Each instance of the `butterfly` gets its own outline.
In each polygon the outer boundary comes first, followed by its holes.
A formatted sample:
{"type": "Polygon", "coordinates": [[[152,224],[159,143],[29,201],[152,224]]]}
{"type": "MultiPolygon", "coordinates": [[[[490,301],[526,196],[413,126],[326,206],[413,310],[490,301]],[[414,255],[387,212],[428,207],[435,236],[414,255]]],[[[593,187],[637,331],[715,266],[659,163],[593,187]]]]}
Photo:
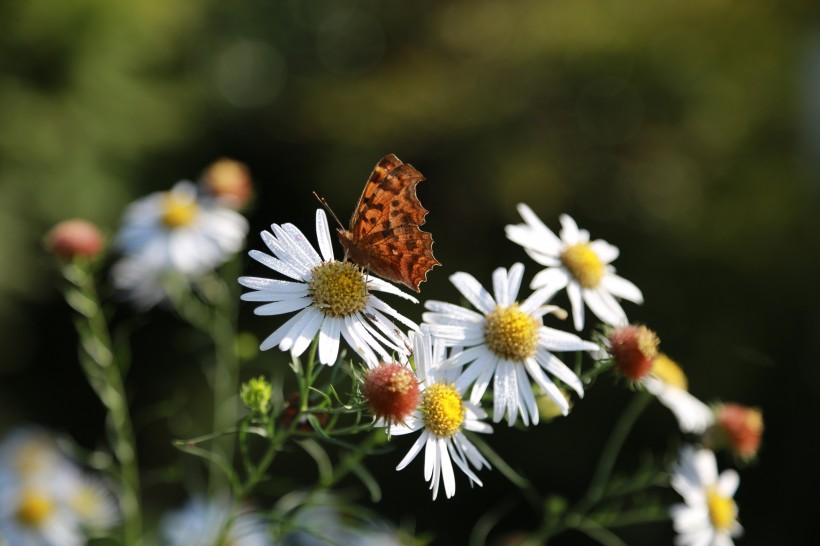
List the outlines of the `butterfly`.
{"type": "MultiPolygon", "coordinates": [[[[427,273],[433,267],[440,264],[432,254],[433,239],[431,234],[420,229],[428,212],[421,204],[416,194],[416,186],[425,178],[419,171],[390,154],[384,157],[378,162],[364,187],[362,194],[351,218],[348,230],[341,227],[337,229],[338,236],[348,258],[361,267],[387,280],[403,284],[419,293],[419,284],[426,280],[427,273]]],[[[319,200],[326,206],[324,199],[319,200]]]]}

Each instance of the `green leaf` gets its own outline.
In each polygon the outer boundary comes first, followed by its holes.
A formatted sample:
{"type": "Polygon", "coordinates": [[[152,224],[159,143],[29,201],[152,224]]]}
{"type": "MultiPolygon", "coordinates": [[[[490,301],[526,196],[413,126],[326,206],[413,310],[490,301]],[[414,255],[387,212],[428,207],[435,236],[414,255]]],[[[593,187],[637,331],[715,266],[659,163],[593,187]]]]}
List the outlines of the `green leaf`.
{"type": "Polygon", "coordinates": [[[374,476],[362,465],[357,465],[350,471],[355,475],[356,475],[368,491],[372,502],[380,502],[382,495],[380,487],[374,476]]]}
{"type": "Polygon", "coordinates": [[[333,465],[327,453],[317,441],[310,439],[296,440],[296,443],[310,455],[316,463],[319,474],[319,481],[321,484],[332,483],[333,475],[333,465]]]}

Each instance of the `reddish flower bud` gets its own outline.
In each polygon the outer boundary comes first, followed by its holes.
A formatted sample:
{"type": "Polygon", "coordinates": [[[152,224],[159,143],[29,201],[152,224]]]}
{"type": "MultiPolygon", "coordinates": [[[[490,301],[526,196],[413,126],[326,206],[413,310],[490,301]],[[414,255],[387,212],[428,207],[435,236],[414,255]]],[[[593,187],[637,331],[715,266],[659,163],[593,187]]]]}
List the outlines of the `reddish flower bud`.
{"type": "Polygon", "coordinates": [[[245,164],[231,159],[223,158],[211,164],[204,172],[202,178],[202,185],[204,190],[229,207],[235,209],[240,209],[248,203],[253,193],[253,185],[249,170],[245,164]]]}
{"type": "Polygon", "coordinates": [[[103,247],[103,237],[99,229],[90,222],[79,219],[70,219],[57,224],[47,235],[45,243],[48,250],[57,257],[61,259],[71,259],[77,257],[91,258],[99,254],[103,247]]]}
{"type": "Polygon", "coordinates": [[[419,381],[410,368],[397,363],[384,363],[379,366],[368,371],[364,379],[363,392],[371,412],[375,417],[384,419],[390,425],[403,422],[418,407],[420,396],[419,381]]]}
{"type": "Polygon", "coordinates": [[[755,457],[759,449],[764,428],[762,413],[758,408],[753,408],[734,403],[727,403],[715,406],[715,424],[706,432],[704,443],[715,448],[726,447],[743,460],[750,460],[755,457]]]}
{"type": "Polygon", "coordinates": [[[653,362],[657,355],[657,348],[660,342],[655,332],[643,326],[629,325],[616,328],[610,333],[608,338],[610,345],[609,352],[613,357],[619,371],[630,380],[636,381],[641,379],[650,372],[653,362]]]}

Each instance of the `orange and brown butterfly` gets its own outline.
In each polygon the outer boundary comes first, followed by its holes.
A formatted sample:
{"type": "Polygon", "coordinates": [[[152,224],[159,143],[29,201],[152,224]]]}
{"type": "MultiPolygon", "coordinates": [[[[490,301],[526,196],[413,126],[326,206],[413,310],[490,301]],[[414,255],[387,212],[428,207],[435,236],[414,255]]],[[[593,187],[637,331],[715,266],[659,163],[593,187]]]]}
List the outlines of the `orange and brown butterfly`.
{"type": "MultiPolygon", "coordinates": [[[[401,283],[418,292],[420,283],[426,280],[427,273],[433,267],[440,264],[432,254],[433,239],[431,234],[420,229],[428,212],[421,204],[416,194],[416,186],[426,178],[410,164],[405,164],[392,153],[382,158],[375,167],[367,182],[351,219],[349,229],[337,228],[339,239],[346,252],[346,256],[359,266],[389,281],[401,283]]],[[[326,206],[324,200],[319,200],[326,206]]]]}

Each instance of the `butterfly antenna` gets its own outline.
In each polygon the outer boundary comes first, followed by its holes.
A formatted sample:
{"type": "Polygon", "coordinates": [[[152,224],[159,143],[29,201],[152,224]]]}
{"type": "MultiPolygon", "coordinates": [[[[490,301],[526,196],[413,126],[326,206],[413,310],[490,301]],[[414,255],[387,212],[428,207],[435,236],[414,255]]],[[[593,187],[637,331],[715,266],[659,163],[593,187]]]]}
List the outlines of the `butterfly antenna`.
{"type": "Polygon", "coordinates": [[[321,197],[314,191],[311,193],[335,220],[339,226],[343,229],[345,229],[345,227],[331,208],[325,199],[325,198],[321,197]]]}

